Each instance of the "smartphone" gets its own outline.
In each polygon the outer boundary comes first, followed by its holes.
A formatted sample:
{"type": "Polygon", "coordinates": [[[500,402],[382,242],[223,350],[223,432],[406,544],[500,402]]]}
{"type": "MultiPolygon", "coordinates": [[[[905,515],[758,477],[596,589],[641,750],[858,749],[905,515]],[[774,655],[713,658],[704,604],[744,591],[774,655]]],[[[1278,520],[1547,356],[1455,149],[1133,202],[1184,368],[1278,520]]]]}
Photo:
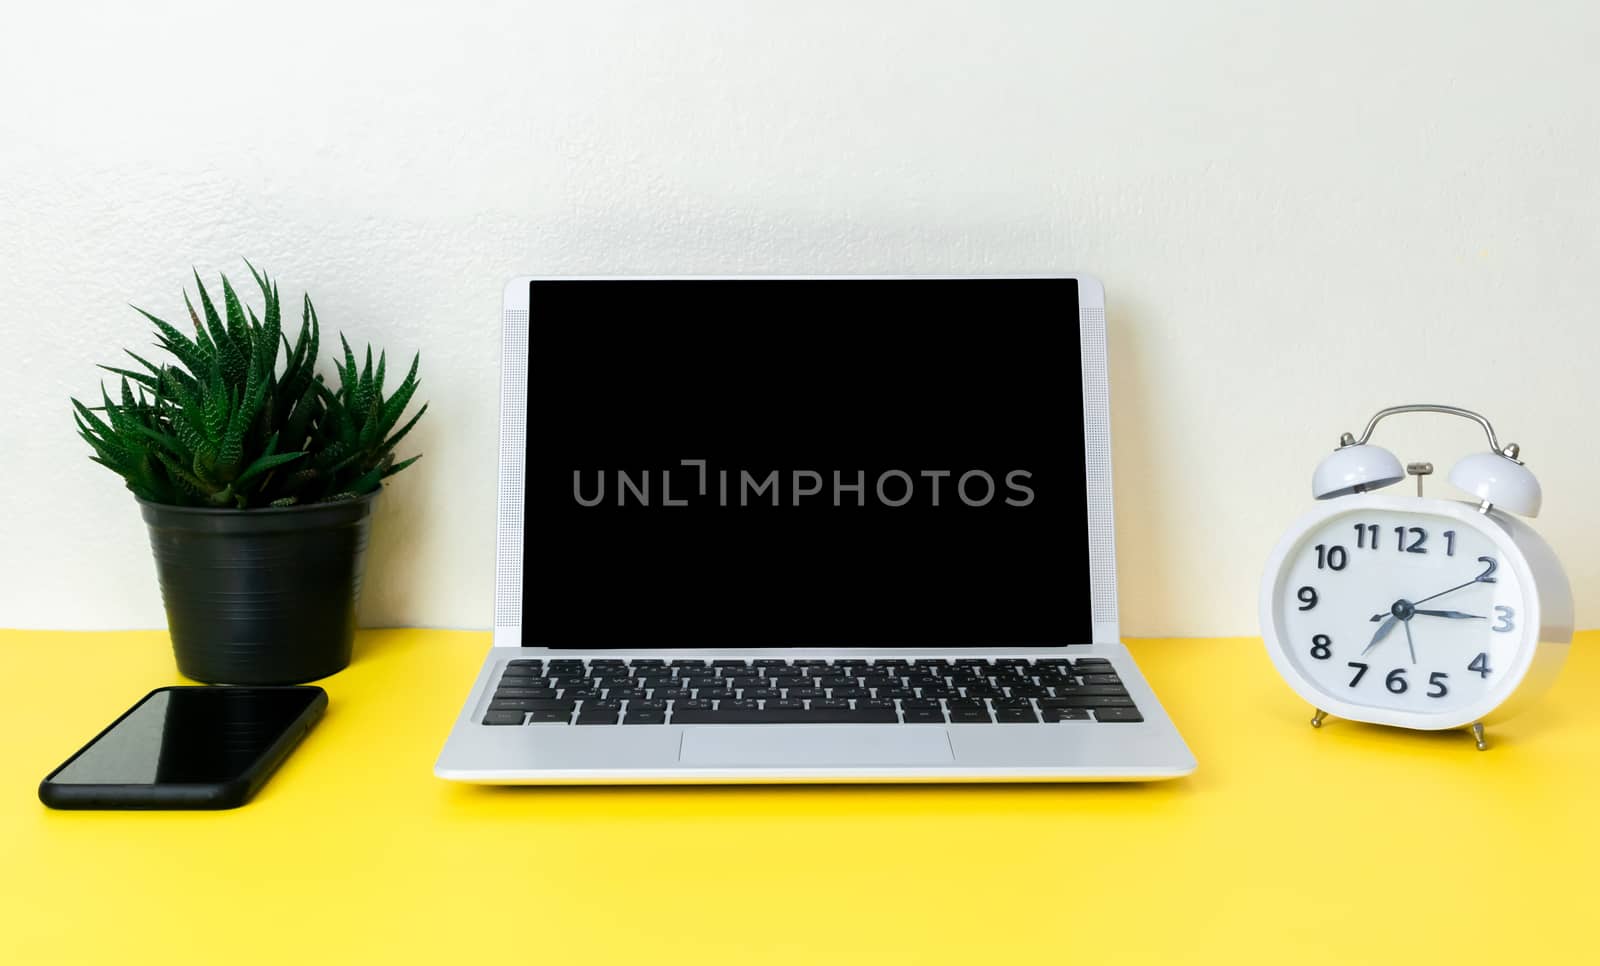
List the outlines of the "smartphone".
{"type": "Polygon", "coordinates": [[[254,795],[325,711],[327,692],[316,686],[263,687],[178,686],[153,690],[42,781],[38,793],[43,804],[56,809],[227,809],[243,805],[254,795]]]}

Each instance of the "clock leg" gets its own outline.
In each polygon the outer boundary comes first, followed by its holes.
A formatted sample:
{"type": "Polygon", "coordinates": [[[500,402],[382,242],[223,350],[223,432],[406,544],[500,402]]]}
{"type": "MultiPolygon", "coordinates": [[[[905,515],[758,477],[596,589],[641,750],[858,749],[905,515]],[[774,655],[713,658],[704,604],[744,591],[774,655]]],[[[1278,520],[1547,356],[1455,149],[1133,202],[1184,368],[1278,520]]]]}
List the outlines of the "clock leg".
{"type": "Polygon", "coordinates": [[[1315,713],[1310,723],[1313,728],[1320,728],[1323,722],[1327,716],[1326,712],[1320,709],[1314,709],[1315,713]]]}
{"type": "Polygon", "coordinates": [[[1487,750],[1483,724],[1479,722],[1472,725],[1472,731],[1475,739],[1477,750],[1482,751],[1487,750]]]}

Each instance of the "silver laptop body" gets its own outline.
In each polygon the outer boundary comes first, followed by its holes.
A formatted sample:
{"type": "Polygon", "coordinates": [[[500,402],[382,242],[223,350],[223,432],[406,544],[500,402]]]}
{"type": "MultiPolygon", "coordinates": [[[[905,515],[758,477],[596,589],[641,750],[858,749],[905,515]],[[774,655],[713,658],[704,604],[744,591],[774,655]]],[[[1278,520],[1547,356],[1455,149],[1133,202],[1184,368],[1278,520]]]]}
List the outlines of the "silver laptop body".
{"type": "MultiPolygon", "coordinates": [[[[1188,775],[1197,763],[1119,639],[1103,289],[1088,276],[993,278],[517,278],[506,285],[504,302],[494,641],[434,768],[441,779],[494,784],[1151,780],[1188,775]],[[896,506],[925,514],[928,528],[963,519],[960,532],[980,543],[1053,495],[1040,483],[1037,501],[1026,470],[1001,500],[978,504],[960,468],[850,475],[804,470],[754,475],[729,456],[685,451],[653,471],[622,455],[616,468],[560,463],[561,478],[529,484],[546,450],[599,445],[606,432],[569,433],[586,399],[629,396],[628,386],[603,384],[632,343],[625,330],[605,331],[608,313],[655,320],[637,330],[653,347],[634,372],[682,368],[696,393],[738,365],[739,419],[760,417],[747,370],[776,365],[796,346],[817,393],[837,395],[864,377],[854,345],[876,318],[915,332],[955,333],[979,357],[1022,361],[1049,354],[1029,333],[1052,331],[1078,345],[1049,380],[1068,402],[1081,395],[1082,420],[1060,421],[1063,452],[1082,444],[1082,488],[1071,478],[1072,526],[1006,530],[1038,536],[1028,568],[1050,568],[1067,559],[1058,590],[1008,605],[979,601],[945,621],[903,604],[868,614],[860,555],[895,551],[895,538],[826,543],[869,519],[904,527],[896,506]],[[668,578],[674,596],[657,599],[626,564],[603,564],[658,553],[688,514],[735,535],[742,559],[732,565],[717,547],[683,539],[682,553],[713,553],[668,578]],[[869,643],[829,608],[829,583],[760,582],[764,563],[780,572],[808,530],[854,579],[836,587],[884,645],[869,643]],[[667,340],[661,326],[695,326],[699,308],[729,333],[758,332],[766,313],[797,315],[771,345],[718,344],[715,363],[677,344],[698,345],[693,327],[667,340]],[[963,319],[942,330],[899,316],[900,304],[931,317],[943,303],[964,306],[963,319]],[[696,615],[722,615],[732,583],[752,608],[727,628],[696,615]],[[933,507],[910,503],[912,491],[937,475],[967,506],[934,489],[933,507]],[[895,632],[897,613],[928,638],[925,646],[895,632]],[[744,723],[780,706],[797,709],[781,723],[744,723]],[[545,399],[542,385],[571,378],[573,391],[545,399]],[[765,525],[787,535],[770,546],[750,537],[765,525]],[[1012,632],[1008,621],[1025,611],[1044,621],[1012,632]],[[679,696],[658,715],[649,700],[660,693],[679,696]],[[989,331],[1008,332],[1010,342],[995,349],[989,331]],[[845,324],[858,300],[872,307],[845,324]],[[745,661],[751,670],[712,666],[745,661]]],[[[894,452],[898,425],[937,441],[888,402],[878,415],[854,401],[863,424],[877,427],[853,453],[870,463],[872,439],[894,452]]],[[[630,403],[641,419],[693,420],[664,380],[630,403]]],[[[919,371],[919,350],[912,344],[902,360],[873,370],[888,380],[919,371]]],[[[967,567],[979,585],[991,567],[956,555],[930,574],[967,567]]],[[[925,611],[950,607],[949,590],[928,596],[925,611]]],[[[771,446],[748,422],[740,438],[771,446]]],[[[943,365],[969,353],[950,349],[943,365]]]]}

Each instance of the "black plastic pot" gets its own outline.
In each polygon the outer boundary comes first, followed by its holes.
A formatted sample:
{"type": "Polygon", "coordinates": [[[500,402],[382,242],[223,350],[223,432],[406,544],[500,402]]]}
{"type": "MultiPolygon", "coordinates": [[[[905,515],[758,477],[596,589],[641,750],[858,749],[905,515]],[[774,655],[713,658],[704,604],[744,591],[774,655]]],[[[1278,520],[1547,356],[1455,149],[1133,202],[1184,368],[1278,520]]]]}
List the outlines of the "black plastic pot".
{"type": "Polygon", "coordinates": [[[356,500],[278,509],[242,510],[187,508],[139,501],[148,528],[178,667],[187,678],[215,684],[293,684],[324,677],[345,668],[350,660],[374,494],[356,500]]]}

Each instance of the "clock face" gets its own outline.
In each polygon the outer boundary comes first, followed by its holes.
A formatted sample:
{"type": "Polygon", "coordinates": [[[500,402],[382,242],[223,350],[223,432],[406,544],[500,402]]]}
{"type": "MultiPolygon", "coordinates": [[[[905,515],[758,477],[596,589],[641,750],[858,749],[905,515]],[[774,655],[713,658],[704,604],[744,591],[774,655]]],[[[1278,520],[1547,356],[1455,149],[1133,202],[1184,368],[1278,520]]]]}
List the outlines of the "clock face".
{"type": "Polygon", "coordinates": [[[1479,524],[1421,511],[1354,509],[1328,518],[1300,539],[1284,561],[1285,576],[1273,606],[1279,644],[1303,675],[1317,687],[1347,703],[1424,714],[1448,714],[1499,691],[1526,637],[1524,621],[1532,616],[1516,576],[1499,545],[1479,524]]]}

